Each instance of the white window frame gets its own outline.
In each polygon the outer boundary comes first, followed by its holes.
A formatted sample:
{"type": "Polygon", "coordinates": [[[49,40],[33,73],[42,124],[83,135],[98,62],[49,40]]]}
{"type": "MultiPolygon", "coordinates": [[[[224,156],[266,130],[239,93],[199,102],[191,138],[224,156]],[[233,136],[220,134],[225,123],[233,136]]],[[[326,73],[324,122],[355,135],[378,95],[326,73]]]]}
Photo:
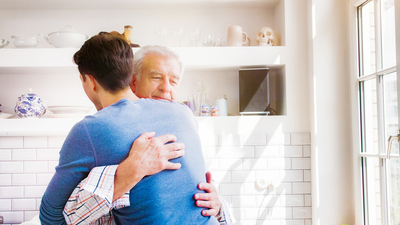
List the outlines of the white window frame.
{"type": "MultiPolygon", "coordinates": [[[[352,108],[353,142],[354,188],[356,224],[365,225],[364,216],[362,176],[362,157],[375,157],[380,158],[380,167],[385,166],[384,162],[387,157],[385,147],[385,152],[381,152],[376,154],[364,153],[361,152],[361,129],[360,86],[360,82],[365,80],[376,79],[377,82],[377,98],[382,100],[382,92],[381,87],[378,83],[381,75],[395,72],[400,73],[400,23],[396,23],[396,66],[381,70],[381,47],[380,33],[376,32],[376,52],[378,53],[376,59],[376,72],[359,77],[361,68],[359,66],[359,45],[360,40],[358,36],[358,7],[369,0],[350,0],[349,19],[349,46],[352,46],[349,52],[350,54],[349,66],[351,77],[352,108]]],[[[389,225],[384,216],[388,214],[387,205],[386,201],[387,197],[386,188],[381,186],[382,195],[382,208],[382,225],[389,225]]],[[[376,30],[380,29],[380,1],[375,1],[375,22],[376,30]]],[[[379,121],[379,131],[378,135],[379,139],[379,146],[386,146],[386,140],[383,139],[384,135],[384,125],[383,121],[379,121]]],[[[395,0],[395,22],[400,21],[400,0],[395,0]]],[[[383,112],[383,102],[378,100],[378,117],[382,120],[383,116],[379,114],[383,112]]],[[[381,170],[380,176],[382,180],[386,180],[386,170],[381,170]]],[[[400,79],[397,79],[398,90],[400,87],[400,79]]],[[[399,158],[399,155],[391,155],[391,158],[399,158]]],[[[400,99],[400,91],[398,91],[398,99],[400,99]]],[[[381,185],[385,183],[381,181],[381,185]]]]}

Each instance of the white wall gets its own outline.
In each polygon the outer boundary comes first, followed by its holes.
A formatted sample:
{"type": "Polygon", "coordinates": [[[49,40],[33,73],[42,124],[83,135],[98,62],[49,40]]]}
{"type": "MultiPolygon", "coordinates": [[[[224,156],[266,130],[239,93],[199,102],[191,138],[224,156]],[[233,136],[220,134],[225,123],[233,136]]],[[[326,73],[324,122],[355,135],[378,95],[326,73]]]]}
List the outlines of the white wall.
{"type": "Polygon", "coordinates": [[[310,71],[312,75],[310,78],[312,119],[311,126],[312,142],[311,146],[312,156],[312,177],[313,183],[312,187],[313,199],[313,224],[329,225],[334,224],[354,224],[355,219],[354,212],[353,187],[352,142],[350,76],[348,60],[349,51],[348,40],[348,10],[349,4],[347,0],[309,0],[308,4],[310,35],[310,71]]]}

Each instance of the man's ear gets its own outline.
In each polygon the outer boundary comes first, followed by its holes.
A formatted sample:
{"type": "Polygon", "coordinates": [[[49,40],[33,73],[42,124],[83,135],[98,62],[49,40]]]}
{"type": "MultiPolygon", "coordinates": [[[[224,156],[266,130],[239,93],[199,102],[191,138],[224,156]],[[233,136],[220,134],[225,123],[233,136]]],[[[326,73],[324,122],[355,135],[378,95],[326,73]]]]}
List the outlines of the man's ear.
{"type": "Polygon", "coordinates": [[[132,77],[132,79],[130,83],[130,87],[133,93],[137,92],[136,91],[136,83],[137,79],[135,73],[132,77]]]}
{"type": "Polygon", "coordinates": [[[90,80],[89,81],[90,87],[92,91],[96,92],[98,87],[97,86],[97,82],[93,76],[88,74],[86,74],[86,78],[90,80]]]}

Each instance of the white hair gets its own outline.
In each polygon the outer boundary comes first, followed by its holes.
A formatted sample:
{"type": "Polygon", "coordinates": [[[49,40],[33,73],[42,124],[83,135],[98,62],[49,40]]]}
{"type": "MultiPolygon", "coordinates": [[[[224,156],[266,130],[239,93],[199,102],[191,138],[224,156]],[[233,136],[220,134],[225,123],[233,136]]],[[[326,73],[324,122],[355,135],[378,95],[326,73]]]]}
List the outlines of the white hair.
{"type": "Polygon", "coordinates": [[[181,74],[179,74],[181,79],[184,71],[183,65],[179,58],[179,55],[177,54],[169,48],[165,47],[166,46],[152,45],[148,45],[143,47],[141,47],[135,54],[134,52],[133,67],[133,72],[136,76],[137,80],[140,80],[141,75],[142,71],[142,67],[144,62],[144,59],[147,54],[152,54],[168,59],[175,59],[179,62],[180,70],[181,74]]]}

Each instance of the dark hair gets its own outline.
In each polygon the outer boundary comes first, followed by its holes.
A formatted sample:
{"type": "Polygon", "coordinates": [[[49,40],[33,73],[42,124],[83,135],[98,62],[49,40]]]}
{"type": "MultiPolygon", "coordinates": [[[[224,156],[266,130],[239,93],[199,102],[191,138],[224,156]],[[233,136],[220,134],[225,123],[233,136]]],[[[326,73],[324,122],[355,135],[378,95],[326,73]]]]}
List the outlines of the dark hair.
{"type": "Polygon", "coordinates": [[[84,80],[86,75],[92,75],[101,86],[106,90],[112,93],[114,93],[128,87],[133,75],[133,52],[129,44],[122,38],[106,32],[100,32],[99,34],[92,37],[85,42],[79,51],[76,52],[73,57],[74,62],[78,65],[78,69],[84,80]]]}

